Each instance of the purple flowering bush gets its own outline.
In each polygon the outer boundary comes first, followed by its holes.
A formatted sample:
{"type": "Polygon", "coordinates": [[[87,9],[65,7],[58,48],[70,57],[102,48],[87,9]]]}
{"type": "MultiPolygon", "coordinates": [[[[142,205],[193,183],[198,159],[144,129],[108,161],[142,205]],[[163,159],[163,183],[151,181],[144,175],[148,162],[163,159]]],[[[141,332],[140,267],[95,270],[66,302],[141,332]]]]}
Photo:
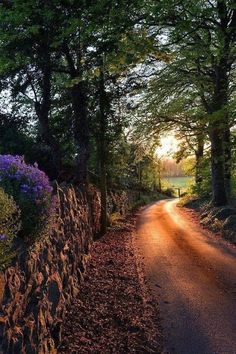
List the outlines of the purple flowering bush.
{"type": "Polygon", "coordinates": [[[1,187],[0,189],[0,247],[0,270],[3,270],[9,263],[14,255],[11,248],[13,240],[19,231],[21,227],[20,216],[20,211],[13,199],[13,198],[7,195],[1,187]]]}
{"type": "Polygon", "coordinates": [[[31,238],[35,239],[40,235],[45,227],[50,216],[52,197],[52,187],[50,186],[49,179],[43,171],[39,170],[37,164],[31,165],[26,164],[23,157],[19,156],[5,155],[0,155],[0,185],[8,195],[12,196],[19,207],[21,211],[22,229],[22,236],[27,239],[31,238]]]}

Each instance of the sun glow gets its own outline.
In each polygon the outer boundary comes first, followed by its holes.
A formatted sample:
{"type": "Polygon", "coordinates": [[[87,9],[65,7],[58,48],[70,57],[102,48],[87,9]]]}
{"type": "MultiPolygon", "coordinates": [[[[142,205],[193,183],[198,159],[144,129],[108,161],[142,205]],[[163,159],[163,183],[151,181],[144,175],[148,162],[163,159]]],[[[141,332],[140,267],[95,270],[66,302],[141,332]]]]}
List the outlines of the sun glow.
{"type": "Polygon", "coordinates": [[[170,157],[177,151],[178,147],[178,141],[175,137],[174,134],[168,134],[170,135],[162,136],[160,140],[160,145],[157,147],[156,151],[156,155],[159,157],[170,157]]]}

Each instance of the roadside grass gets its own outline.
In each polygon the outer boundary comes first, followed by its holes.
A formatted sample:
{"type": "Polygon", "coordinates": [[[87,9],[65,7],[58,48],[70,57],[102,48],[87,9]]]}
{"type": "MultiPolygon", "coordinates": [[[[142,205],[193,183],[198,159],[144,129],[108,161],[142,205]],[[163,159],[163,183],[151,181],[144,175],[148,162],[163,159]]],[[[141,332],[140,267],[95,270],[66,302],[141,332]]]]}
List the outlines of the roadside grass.
{"type": "Polygon", "coordinates": [[[160,200],[169,198],[170,197],[165,194],[161,193],[153,192],[153,194],[145,195],[141,195],[139,199],[131,205],[130,209],[133,210],[138,209],[138,208],[160,200]]]}

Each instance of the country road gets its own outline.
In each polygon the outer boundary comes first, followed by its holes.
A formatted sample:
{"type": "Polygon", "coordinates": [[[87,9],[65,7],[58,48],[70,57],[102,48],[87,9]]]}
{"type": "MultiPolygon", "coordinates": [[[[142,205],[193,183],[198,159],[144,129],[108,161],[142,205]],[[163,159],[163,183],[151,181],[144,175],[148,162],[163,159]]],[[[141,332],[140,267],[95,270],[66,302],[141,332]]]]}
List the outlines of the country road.
{"type": "Polygon", "coordinates": [[[165,339],[165,349],[167,353],[184,354],[236,354],[236,248],[226,242],[204,230],[184,212],[176,206],[176,200],[165,200],[149,206],[142,211],[137,221],[137,245],[143,257],[147,278],[155,299],[159,304],[165,339]]]}

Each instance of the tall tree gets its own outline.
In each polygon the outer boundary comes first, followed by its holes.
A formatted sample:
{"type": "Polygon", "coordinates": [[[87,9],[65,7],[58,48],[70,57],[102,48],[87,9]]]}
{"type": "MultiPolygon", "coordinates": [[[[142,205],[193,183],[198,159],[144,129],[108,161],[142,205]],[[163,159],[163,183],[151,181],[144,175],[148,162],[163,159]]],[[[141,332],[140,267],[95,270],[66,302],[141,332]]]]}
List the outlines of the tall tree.
{"type": "Polygon", "coordinates": [[[230,125],[227,110],[229,98],[229,86],[231,70],[235,61],[235,54],[234,49],[236,37],[236,11],[233,0],[221,0],[204,2],[199,0],[194,2],[184,1],[180,3],[175,0],[169,1],[160,1],[154,5],[152,12],[158,35],[165,33],[164,47],[172,51],[178,63],[178,70],[181,74],[189,77],[193,85],[197,88],[206,111],[209,115],[208,128],[211,146],[212,192],[213,196],[212,200],[213,204],[218,206],[226,204],[228,200],[227,189],[230,165],[229,138],[230,134],[229,129],[230,125]],[[227,145],[228,152],[225,150],[227,145]],[[228,143],[224,142],[228,139],[228,143]]]}

